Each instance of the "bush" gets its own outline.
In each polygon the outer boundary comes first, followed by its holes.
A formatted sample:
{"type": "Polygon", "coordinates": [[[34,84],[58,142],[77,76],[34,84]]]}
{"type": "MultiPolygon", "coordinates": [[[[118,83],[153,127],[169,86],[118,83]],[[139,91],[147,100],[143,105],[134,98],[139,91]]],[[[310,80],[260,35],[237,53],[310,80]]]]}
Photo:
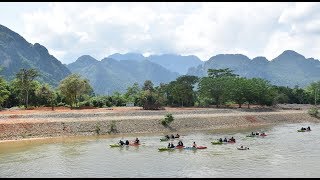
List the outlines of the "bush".
{"type": "Polygon", "coordinates": [[[162,125],[165,126],[169,126],[171,122],[172,123],[174,120],[174,116],[173,118],[172,114],[168,114],[166,115],[165,116],[165,117],[161,122],[162,125]]]}
{"type": "Polygon", "coordinates": [[[313,107],[308,110],[308,114],[312,116],[313,117],[319,117],[319,112],[317,108],[315,107],[313,107]]]}
{"type": "Polygon", "coordinates": [[[111,122],[111,123],[109,127],[111,129],[107,132],[110,134],[113,133],[117,133],[118,131],[116,125],[116,121],[114,120],[112,121],[111,122]]]}
{"type": "Polygon", "coordinates": [[[99,136],[100,132],[101,129],[100,128],[100,123],[97,123],[95,127],[95,131],[97,135],[98,134],[99,136]]]}

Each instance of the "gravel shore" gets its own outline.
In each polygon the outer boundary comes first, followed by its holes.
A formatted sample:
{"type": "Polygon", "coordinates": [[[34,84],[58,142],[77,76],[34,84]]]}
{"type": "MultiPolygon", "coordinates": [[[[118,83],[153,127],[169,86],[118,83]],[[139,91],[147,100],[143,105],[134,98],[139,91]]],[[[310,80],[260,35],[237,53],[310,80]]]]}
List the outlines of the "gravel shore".
{"type": "Polygon", "coordinates": [[[13,111],[4,111],[0,112],[0,139],[2,142],[8,140],[18,140],[28,138],[64,136],[89,135],[116,133],[120,134],[168,132],[172,133],[181,131],[204,130],[211,130],[227,128],[233,128],[252,127],[266,125],[273,125],[283,123],[319,122],[319,119],[311,117],[307,114],[307,108],[295,108],[287,109],[283,108],[271,109],[236,109],[196,108],[166,108],[165,110],[151,111],[142,110],[138,108],[122,108],[126,110],[111,110],[107,108],[99,108],[101,109],[85,110],[51,111],[34,112],[26,111],[17,113],[13,111]],[[169,127],[164,127],[160,122],[167,113],[171,113],[175,120],[171,123],[169,127]],[[113,126],[114,132],[110,132],[113,126]]]}

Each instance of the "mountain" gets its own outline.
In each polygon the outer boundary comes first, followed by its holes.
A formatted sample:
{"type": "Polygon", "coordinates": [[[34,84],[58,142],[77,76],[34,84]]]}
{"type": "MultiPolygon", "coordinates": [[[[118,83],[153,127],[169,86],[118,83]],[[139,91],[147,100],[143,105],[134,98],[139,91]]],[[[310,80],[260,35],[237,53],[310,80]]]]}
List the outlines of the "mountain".
{"type": "Polygon", "coordinates": [[[195,55],[184,56],[173,54],[152,55],[148,57],[144,57],[142,54],[134,53],[130,53],[122,54],[116,53],[109,56],[107,57],[117,60],[132,60],[137,61],[148,60],[152,62],[160,65],[170,70],[170,71],[179,73],[181,75],[185,75],[190,67],[196,66],[204,63],[195,55]]]}
{"type": "Polygon", "coordinates": [[[212,57],[202,65],[190,68],[189,69],[187,75],[194,75],[202,77],[207,75],[207,70],[211,68],[212,69],[229,68],[233,70],[237,74],[243,77],[252,78],[256,77],[265,79],[270,81],[273,85],[294,87],[296,84],[300,87],[304,87],[308,85],[312,82],[320,80],[320,61],[313,58],[306,59],[303,55],[291,50],[286,50],[281,54],[277,57],[270,61],[263,57],[257,57],[251,60],[247,57],[243,55],[239,54],[223,54],[217,55],[212,57]]]}
{"type": "Polygon", "coordinates": [[[116,60],[109,58],[105,58],[99,61],[89,56],[82,56],[72,63],[66,66],[71,70],[72,73],[79,73],[84,77],[90,80],[90,82],[95,91],[96,94],[102,94],[106,95],[111,94],[116,91],[121,92],[121,93],[125,92],[128,86],[132,86],[136,81],[142,86],[145,80],[150,80],[155,84],[153,85],[158,85],[162,82],[167,83],[177,78],[179,74],[172,72],[161,66],[157,64],[151,62],[147,60],[140,61],[124,60],[116,60]]]}
{"type": "Polygon", "coordinates": [[[158,64],[174,72],[177,72],[182,75],[185,75],[190,67],[199,66],[197,65],[203,64],[203,60],[202,62],[198,57],[193,55],[185,56],[178,55],[174,54],[163,54],[161,55],[152,55],[146,58],[146,59],[150,61],[158,64]]]}
{"type": "Polygon", "coordinates": [[[0,73],[8,82],[15,78],[16,73],[22,68],[27,68],[25,69],[33,68],[37,69],[40,73],[39,81],[46,82],[55,87],[59,84],[60,81],[72,72],[53,56],[49,54],[48,50],[43,46],[37,43],[34,44],[34,45],[26,41],[23,37],[4,26],[0,25],[0,65],[2,69],[0,73]]]}
{"type": "Polygon", "coordinates": [[[124,54],[117,53],[113,54],[107,57],[108,58],[109,58],[117,60],[131,60],[140,61],[145,59],[145,58],[142,54],[134,53],[128,53],[124,54]]]}

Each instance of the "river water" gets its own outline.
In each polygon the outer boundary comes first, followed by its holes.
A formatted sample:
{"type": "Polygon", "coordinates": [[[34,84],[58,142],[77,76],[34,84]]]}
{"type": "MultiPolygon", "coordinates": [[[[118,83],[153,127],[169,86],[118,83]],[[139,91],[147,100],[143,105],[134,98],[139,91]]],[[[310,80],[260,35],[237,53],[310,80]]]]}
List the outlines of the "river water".
{"type": "MultiPolygon", "coordinates": [[[[288,124],[252,129],[213,131],[182,132],[180,137],[186,146],[191,146],[194,141],[199,145],[207,146],[207,149],[191,150],[179,150],[158,152],[158,148],[167,146],[168,142],[160,142],[161,134],[117,135],[111,136],[56,138],[50,139],[0,143],[0,177],[121,177],[125,178],[152,177],[156,178],[175,177],[202,177],[206,178],[213,177],[234,177],[243,178],[248,177],[252,178],[269,177],[320,177],[320,124],[308,123],[300,123],[298,124],[288,124]],[[108,145],[118,142],[120,138],[132,140],[137,136],[143,144],[137,147],[132,146],[120,148],[116,146],[112,148],[108,145]],[[232,136],[238,141],[234,144],[212,145],[211,142],[221,137],[229,138],[232,136]],[[252,131],[265,131],[268,136],[264,137],[245,137],[252,131]],[[296,132],[301,127],[311,126],[312,132],[296,132]],[[250,150],[236,150],[239,145],[249,146],[250,150]]],[[[175,145],[177,140],[172,141],[175,145]]]]}

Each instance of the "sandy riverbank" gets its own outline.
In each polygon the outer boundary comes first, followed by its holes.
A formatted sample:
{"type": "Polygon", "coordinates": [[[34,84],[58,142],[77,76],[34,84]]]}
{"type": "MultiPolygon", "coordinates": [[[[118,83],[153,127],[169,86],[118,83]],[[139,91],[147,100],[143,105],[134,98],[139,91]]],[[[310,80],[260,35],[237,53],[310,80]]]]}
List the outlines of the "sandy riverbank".
{"type": "Polygon", "coordinates": [[[256,127],[266,125],[274,125],[284,123],[315,122],[320,122],[320,120],[309,116],[305,108],[299,108],[295,110],[290,109],[286,110],[280,109],[236,109],[196,108],[166,108],[165,110],[153,111],[146,111],[136,107],[124,107],[120,108],[107,108],[78,110],[62,109],[55,109],[55,111],[51,111],[50,108],[38,110],[8,110],[0,112],[0,141],[15,140],[30,138],[66,136],[87,135],[108,134],[113,123],[118,134],[149,133],[171,133],[183,131],[202,130],[212,130],[228,128],[256,127]],[[171,113],[175,119],[169,127],[165,127],[159,123],[167,113],[171,113]]]}

